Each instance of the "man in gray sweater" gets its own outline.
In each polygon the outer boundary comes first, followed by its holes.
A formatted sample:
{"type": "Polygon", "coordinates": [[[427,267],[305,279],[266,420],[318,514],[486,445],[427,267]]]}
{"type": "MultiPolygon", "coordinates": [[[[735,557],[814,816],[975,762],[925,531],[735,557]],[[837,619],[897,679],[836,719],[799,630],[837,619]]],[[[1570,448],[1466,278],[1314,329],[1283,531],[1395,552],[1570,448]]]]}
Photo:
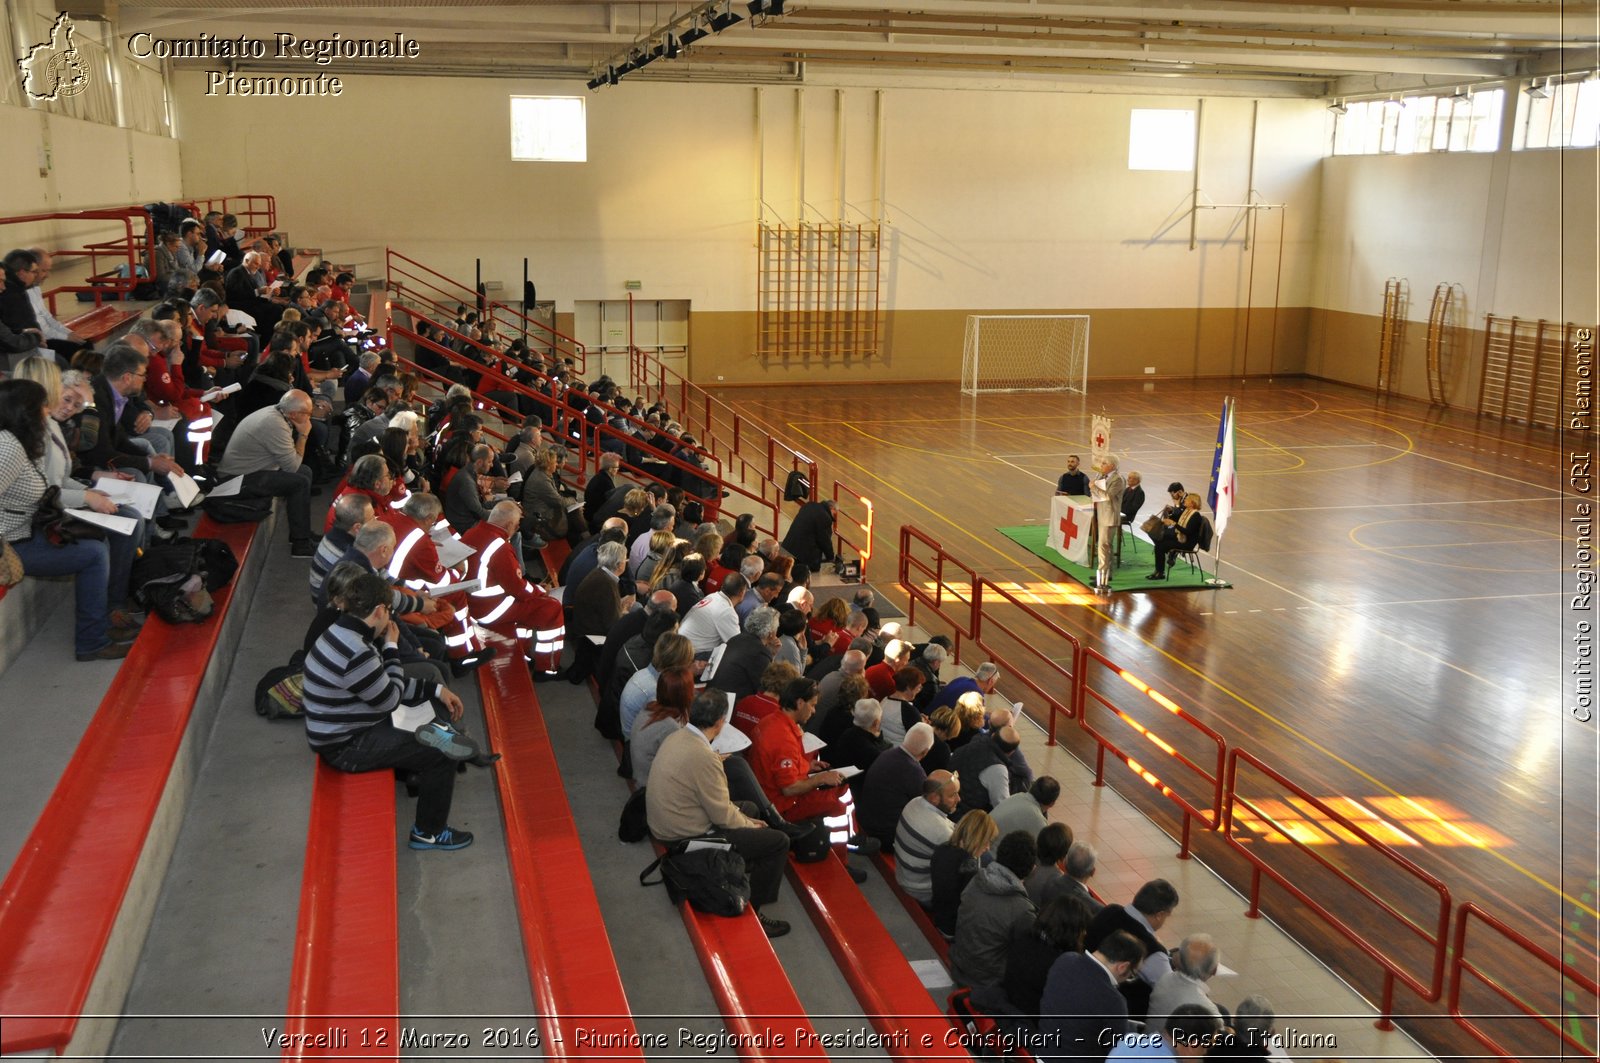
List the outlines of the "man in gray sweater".
{"type": "Polygon", "coordinates": [[[313,472],[303,461],[311,426],[312,398],[301,390],[288,390],[275,405],[249,414],[242,420],[229,441],[218,470],[223,478],[244,477],[240,494],[247,497],[280,497],[286,500],[292,556],[308,558],[314,556],[318,537],[311,534],[309,508],[313,472]]]}

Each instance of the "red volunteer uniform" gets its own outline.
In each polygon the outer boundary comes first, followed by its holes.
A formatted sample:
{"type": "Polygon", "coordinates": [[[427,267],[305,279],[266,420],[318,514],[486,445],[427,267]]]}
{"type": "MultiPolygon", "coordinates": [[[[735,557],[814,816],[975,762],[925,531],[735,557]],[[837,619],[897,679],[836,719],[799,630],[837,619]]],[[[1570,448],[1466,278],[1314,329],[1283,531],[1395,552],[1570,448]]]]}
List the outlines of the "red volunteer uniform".
{"type": "Polygon", "coordinates": [[[469,596],[469,609],[476,623],[504,638],[521,640],[532,645],[526,655],[543,671],[551,675],[559,671],[565,631],[562,604],[527,581],[519,558],[509,544],[509,534],[485,519],[460,536],[462,542],[477,551],[469,571],[483,585],[469,596]]]}

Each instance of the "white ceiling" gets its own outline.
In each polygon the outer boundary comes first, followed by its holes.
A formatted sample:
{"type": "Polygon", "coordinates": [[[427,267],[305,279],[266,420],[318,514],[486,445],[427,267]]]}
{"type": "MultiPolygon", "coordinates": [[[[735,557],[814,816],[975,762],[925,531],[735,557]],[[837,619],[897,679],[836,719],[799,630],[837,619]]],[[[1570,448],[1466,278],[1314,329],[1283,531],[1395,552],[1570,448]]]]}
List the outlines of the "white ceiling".
{"type": "MultiPolygon", "coordinates": [[[[742,22],[633,74],[630,80],[811,81],[884,84],[921,76],[1125,91],[1177,91],[1288,96],[1349,96],[1589,70],[1599,65],[1600,4],[1540,0],[1350,0],[1337,6],[1278,2],[1115,2],[1111,0],[920,0],[887,4],[879,0],[789,0],[781,17],[754,18],[735,0],[742,22]]],[[[420,58],[392,65],[395,73],[586,78],[697,4],[468,0],[400,0],[380,6],[336,6],[299,0],[266,4],[237,0],[119,0],[116,29],[191,40],[201,35],[270,37],[274,32],[378,38],[400,31],[420,42],[420,58]]],[[[240,69],[288,69],[269,60],[240,63],[240,69]]],[[[372,62],[328,67],[375,72],[372,62]]]]}

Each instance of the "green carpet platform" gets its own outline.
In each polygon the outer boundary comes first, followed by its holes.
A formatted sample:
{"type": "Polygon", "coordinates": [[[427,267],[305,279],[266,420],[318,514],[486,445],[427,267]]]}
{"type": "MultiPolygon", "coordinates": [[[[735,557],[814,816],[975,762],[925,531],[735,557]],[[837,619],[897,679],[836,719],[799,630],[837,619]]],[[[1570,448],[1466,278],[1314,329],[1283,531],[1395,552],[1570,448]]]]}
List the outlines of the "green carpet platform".
{"type": "MultiPolygon", "coordinates": [[[[1231,582],[1214,585],[1206,582],[1209,576],[1198,569],[1192,569],[1185,559],[1175,556],[1166,580],[1147,579],[1155,564],[1152,544],[1131,532],[1123,530],[1122,563],[1112,573],[1111,592],[1213,589],[1231,587],[1231,582]]],[[[1073,563],[1060,553],[1047,545],[1047,528],[1042,524],[997,528],[999,532],[1025,549],[1051,564],[1084,586],[1093,588],[1094,569],[1073,563]]]]}

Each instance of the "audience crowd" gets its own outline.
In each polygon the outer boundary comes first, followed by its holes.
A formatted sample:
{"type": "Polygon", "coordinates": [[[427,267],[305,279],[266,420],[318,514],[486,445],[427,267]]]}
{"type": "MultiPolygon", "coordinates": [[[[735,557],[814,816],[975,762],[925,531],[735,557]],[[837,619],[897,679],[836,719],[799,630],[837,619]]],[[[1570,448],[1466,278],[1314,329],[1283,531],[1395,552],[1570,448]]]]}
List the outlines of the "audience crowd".
{"type": "Polygon", "coordinates": [[[951,975],[1002,1026],[1040,1036],[1040,1058],[1224,1056],[1264,1056],[1274,1014],[1264,998],[1248,998],[1231,1015],[1211,997],[1221,950],[1207,933],[1165,943],[1159,935],[1180,901],[1168,881],[1150,880],[1126,904],[1101,902],[1092,889],[1097,852],[1052,816],[1061,784],[1031,771],[1011,711],[994,698],[1002,673],[992,662],[947,682],[949,640],[916,643],[878,615],[870,588],[845,597],[818,595],[810,576],[834,557],[833,503],[802,500],[782,541],[727,513],[703,451],[664,408],[626,397],[604,376],[591,385],[464,307],[451,322],[415,320],[417,372],[404,367],[348,303],[353,276],[317,268],[296,279],[291,256],[272,238],[242,241],[234,218],[208,215],[160,236],[155,260],[162,301],[101,351],[59,323],[38,296],[51,256],[35,249],[7,253],[0,302],[0,346],[16,364],[0,387],[0,532],[28,575],[75,575],[75,651],[80,661],[123,657],[142,623],[129,579],[135,555],[189,527],[174,481],[190,475],[212,489],[237,482],[238,499],[282,499],[291,554],[307,559],[312,618],[303,638],[304,728],[311,750],[338,771],[396,770],[418,799],[410,847],[455,851],[473,839],[447,822],[457,773],[499,759],[465,732],[453,683],[499,653],[525,656],[535,679],[595,684],[598,732],[625,747],[618,771],[642,788],[647,830],[663,844],[718,834],[745,858],[760,924],[774,938],[790,928],[772,913],[787,856],[892,852],[895,882],[948,938],[951,975]],[[162,499],[149,521],[106,491],[119,481],[159,485],[162,499]],[[78,535],[62,510],[129,516],[125,529],[78,535]],[[603,452],[580,494],[564,477],[578,442],[603,452]],[[312,499],[328,489],[330,503],[320,531],[313,530],[312,499]],[[486,433],[485,402],[511,433],[507,440],[486,433]]]}

